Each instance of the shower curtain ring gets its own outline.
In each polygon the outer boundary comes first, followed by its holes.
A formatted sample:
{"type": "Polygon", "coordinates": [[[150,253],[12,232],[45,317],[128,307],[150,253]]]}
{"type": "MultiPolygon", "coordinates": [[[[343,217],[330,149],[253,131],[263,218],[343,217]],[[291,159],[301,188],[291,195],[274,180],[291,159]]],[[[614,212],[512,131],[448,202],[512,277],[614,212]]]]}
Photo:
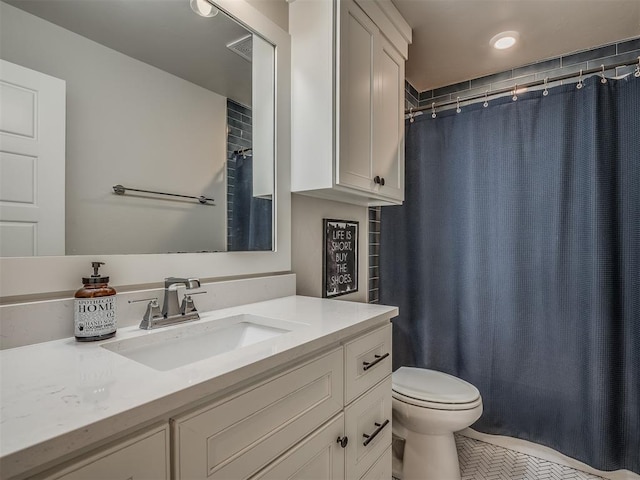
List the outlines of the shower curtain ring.
{"type": "Polygon", "coordinates": [[[461,113],[460,102],[460,97],[457,97],[456,102],[457,107],[456,110],[457,113],[461,113]]]}
{"type": "Polygon", "coordinates": [[[437,116],[435,106],[435,102],[432,102],[432,115],[431,115],[434,120],[437,116]]]}
{"type": "Polygon", "coordinates": [[[640,77],[640,56],[638,56],[638,65],[636,67],[636,71],[635,69],[634,75],[637,79],[638,78],[640,77]]]}
{"type": "Polygon", "coordinates": [[[488,91],[489,90],[485,91],[485,100],[483,104],[483,105],[485,108],[489,106],[488,99],[488,91]]]}
{"type": "Polygon", "coordinates": [[[414,120],[413,107],[410,107],[409,112],[409,119],[410,123],[414,123],[414,120]]]}
{"type": "Polygon", "coordinates": [[[514,102],[517,101],[518,98],[517,93],[517,84],[515,84],[512,94],[513,94],[512,99],[514,102]]]}
{"type": "Polygon", "coordinates": [[[607,82],[607,80],[605,76],[605,67],[602,63],[601,68],[602,68],[601,75],[601,82],[602,84],[606,84],[607,82]]]}
{"type": "Polygon", "coordinates": [[[547,86],[548,81],[548,77],[545,77],[544,81],[544,85],[543,96],[547,96],[549,94],[547,86]]]}
{"type": "Polygon", "coordinates": [[[583,76],[583,69],[580,69],[579,78],[579,80],[576,86],[577,89],[582,89],[583,87],[582,74],[583,76]]]}

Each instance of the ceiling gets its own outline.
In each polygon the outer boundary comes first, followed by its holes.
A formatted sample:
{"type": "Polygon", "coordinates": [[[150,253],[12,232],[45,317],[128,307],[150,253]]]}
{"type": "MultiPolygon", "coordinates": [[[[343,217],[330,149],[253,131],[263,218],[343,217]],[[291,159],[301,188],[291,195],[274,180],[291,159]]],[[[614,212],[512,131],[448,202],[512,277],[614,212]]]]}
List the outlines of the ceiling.
{"type": "Polygon", "coordinates": [[[640,0],[392,0],[413,30],[413,42],[409,49],[409,58],[406,64],[406,79],[420,92],[499,72],[569,53],[640,36],[640,0]],[[499,51],[488,45],[493,35],[510,30],[519,31],[520,42],[509,50],[499,51]]]}

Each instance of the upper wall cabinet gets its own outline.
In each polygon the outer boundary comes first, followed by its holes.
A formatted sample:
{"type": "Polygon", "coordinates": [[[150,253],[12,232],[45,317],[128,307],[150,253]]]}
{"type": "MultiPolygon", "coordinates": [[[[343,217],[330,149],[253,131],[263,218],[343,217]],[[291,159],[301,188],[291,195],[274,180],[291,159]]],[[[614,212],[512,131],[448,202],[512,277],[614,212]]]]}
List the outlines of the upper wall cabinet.
{"type": "Polygon", "coordinates": [[[292,39],[292,191],[329,199],[364,205],[400,204],[404,199],[404,65],[411,40],[411,29],[389,0],[335,0],[331,1],[295,0],[289,10],[289,28],[292,39]]]}

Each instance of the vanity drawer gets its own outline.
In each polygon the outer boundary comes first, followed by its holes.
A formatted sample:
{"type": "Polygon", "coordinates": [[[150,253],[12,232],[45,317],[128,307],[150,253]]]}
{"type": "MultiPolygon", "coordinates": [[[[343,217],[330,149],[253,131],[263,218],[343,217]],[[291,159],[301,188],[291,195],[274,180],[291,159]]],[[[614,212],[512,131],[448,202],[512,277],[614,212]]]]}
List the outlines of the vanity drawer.
{"type": "Polygon", "coordinates": [[[198,411],[172,420],[175,477],[185,479],[243,479],[248,478],[342,409],[343,389],[343,349],[339,348],[321,357],[261,383],[247,391],[226,398],[198,411]]]}
{"type": "Polygon", "coordinates": [[[392,325],[390,323],[345,345],[345,405],[349,403],[386,377],[391,374],[392,360],[391,356],[392,350],[392,325]]]}
{"type": "MultiPolygon", "coordinates": [[[[391,445],[392,437],[392,391],[391,376],[389,376],[380,383],[345,409],[345,434],[350,439],[346,448],[346,479],[360,479],[367,471],[391,445]]],[[[391,468],[391,460],[388,467],[391,468]]]]}
{"type": "Polygon", "coordinates": [[[119,478],[124,479],[157,480],[170,478],[169,459],[169,429],[167,424],[159,427],[113,445],[73,463],[65,468],[40,478],[51,480],[83,480],[90,479],[94,480],[119,478]]]}
{"type": "Polygon", "coordinates": [[[388,480],[392,478],[392,451],[390,446],[369,470],[364,475],[360,480],[388,480]]]}

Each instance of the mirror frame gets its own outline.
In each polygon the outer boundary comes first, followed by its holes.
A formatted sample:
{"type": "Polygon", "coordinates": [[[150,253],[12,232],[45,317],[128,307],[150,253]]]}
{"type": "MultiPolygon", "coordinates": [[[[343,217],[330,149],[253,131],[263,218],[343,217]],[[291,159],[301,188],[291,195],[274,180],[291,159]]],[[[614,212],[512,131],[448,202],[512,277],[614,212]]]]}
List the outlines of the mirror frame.
{"type": "Polygon", "coordinates": [[[275,46],[275,175],[274,250],[262,252],[230,252],[126,255],[91,255],[0,258],[0,299],[3,303],[17,301],[24,296],[62,296],[81,288],[81,278],[90,274],[90,261],[101,261],[106,263],[102,273],[110,276],[110,284],[116,288],[132,286],[157,287],[165,277],[174,276],[213,279],[291,271],[291,215],[290,168],[290,35],[245,0],[214,0],[219,8],[231,16],[248,29],[258,34],[275,46]]]}

